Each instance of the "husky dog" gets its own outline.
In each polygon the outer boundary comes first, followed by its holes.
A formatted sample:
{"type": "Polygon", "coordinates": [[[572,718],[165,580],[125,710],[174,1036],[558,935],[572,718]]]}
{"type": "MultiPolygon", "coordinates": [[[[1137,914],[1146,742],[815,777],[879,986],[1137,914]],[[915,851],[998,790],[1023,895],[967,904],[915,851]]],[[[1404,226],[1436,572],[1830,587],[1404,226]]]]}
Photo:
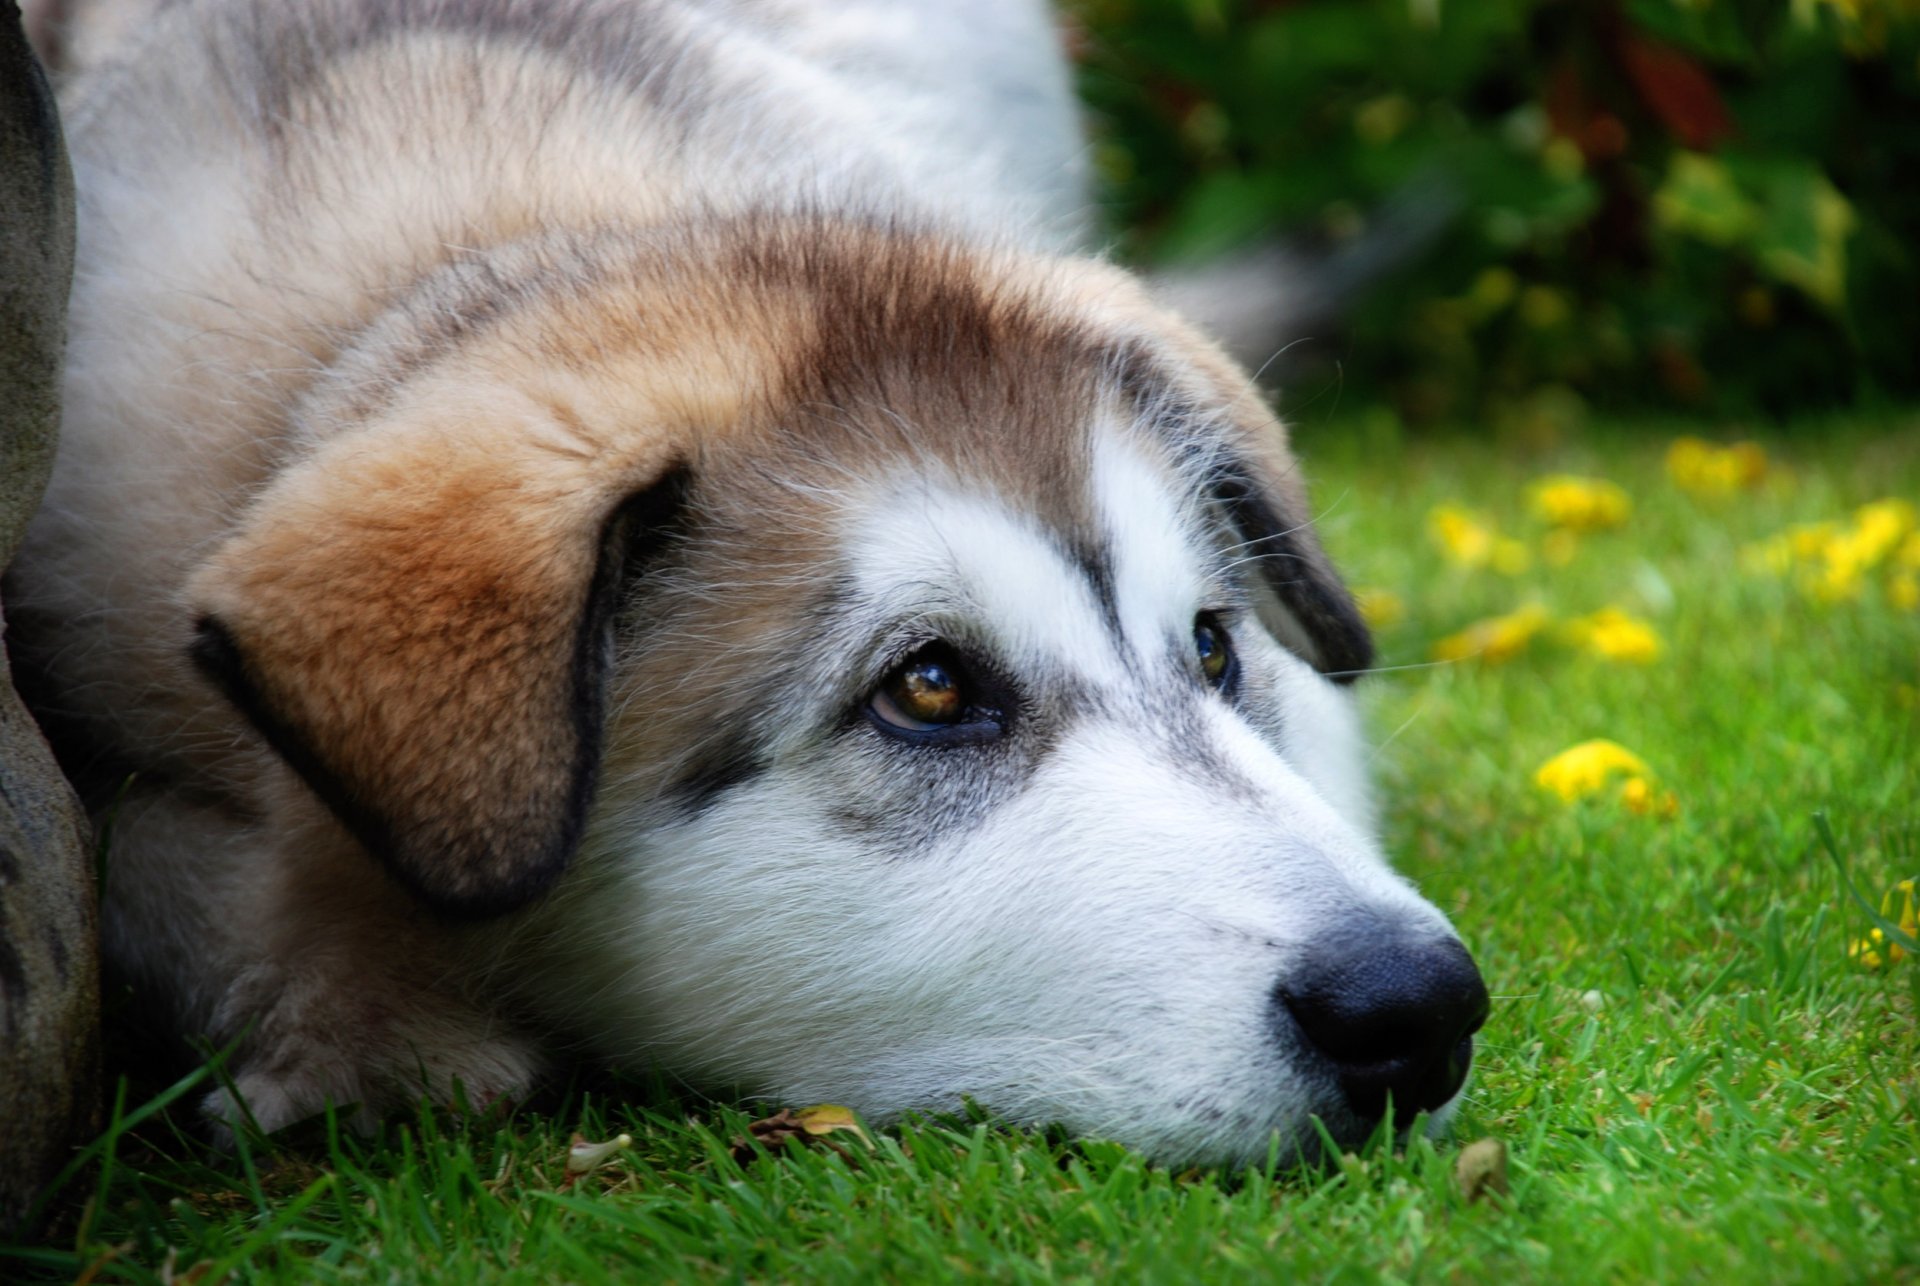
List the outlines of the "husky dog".
{"type": "Polygon", "coordinates": [[[586,1058],[791,1102],[840,1101],[879,1121],[973,1097],[1005,1117],[1115,1138],[1163,1159],[1232,1162],[1311,1144],[1314,1115],[1341,1141],[1451,1105],[1463,1082],[1488,995],[1446,918],[1387,868],[1373,836],[1350,683],[1370,662],[1368,633],[1317,542],[1287,438],[1240,369],[1127,275],[1084,254],[1077,121],[1048,15],[1036,0],[101,0],[66,14],[67,109],[82,210],[63,441],[51,497],[8,584],[17,651],[70,769],[113,821],[103,897],[107,956],[179,1033],[235,1046],[233,1087],[206,1110],[275,1128],[334,1103],[374,1114],[416,1097],[517,1095],[557,1058],[586,1058]]]}

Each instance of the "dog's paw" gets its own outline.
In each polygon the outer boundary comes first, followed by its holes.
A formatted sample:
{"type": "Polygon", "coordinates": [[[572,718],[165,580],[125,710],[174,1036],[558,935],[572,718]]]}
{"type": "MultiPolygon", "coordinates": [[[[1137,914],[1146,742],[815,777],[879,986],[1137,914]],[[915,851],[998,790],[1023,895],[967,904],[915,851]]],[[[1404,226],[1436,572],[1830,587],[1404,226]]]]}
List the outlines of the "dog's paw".
{"type": "Polygon", "coordinates": [[[270,1134],[333,1107],[351,1129],[369,1133],[386,1114],[410,1106],[423,1096],[438,1105],[462,1104],[475,1109],[525,1093],[541,1072],[541,1059],[531,1043],[510,1035],[480,1030],[462,1031],[442,1013],[420,1031],[383,1033],[387,1038],[352,1047],[309,1039],[281,1040],[269,1049],[256,1044],[242,1055],[228,1084],[203,1098],[201,1110],[211,1134],[220,1146],[231,1147],[235,1131],[250,1127],[270,1134]]]}
{"type": "Polygon", "coordinates": [[[330,1105],[342,1111],[342,1119],[357,1132],[369,1133],[378,1118],[376,1113],[355,1100],[343,1101],[328,1090],[320,1078],[304,1076],[284,1077],[246,1072],[203,1098],[200,1107],[208,1135],[219,1149],[232,1150],[236,1135],[244,1129],[270,1134],[319,1113],[330,1105]]]}

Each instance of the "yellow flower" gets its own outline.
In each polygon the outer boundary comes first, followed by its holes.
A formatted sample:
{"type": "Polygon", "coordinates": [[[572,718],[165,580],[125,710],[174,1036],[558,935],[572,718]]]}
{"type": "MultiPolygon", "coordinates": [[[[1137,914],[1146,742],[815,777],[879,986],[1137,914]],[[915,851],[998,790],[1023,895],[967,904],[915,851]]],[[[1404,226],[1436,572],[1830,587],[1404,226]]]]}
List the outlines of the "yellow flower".
{"type": "Polygon", "coordinates": [[[1910,609],[1920,604],[1920,581],[1907,574],[1920,560],[1920,515],[1906,500],[1888,498],[1860,506],[1849,526],[1831,522],[1799,524],[1768,540],[1745,547],[1742,561],[1749,567],[1778,575],[1794,572],[1801,589],[1820,602],[1834,603],[1859,597],[1869,572],[1891,561],[1887,595],[1895,606],[1910,609]]]}
{"type": "Polygon", "coordinates": [[[1432,652],[1434,659],[1442,661],[1477,659],[1490,663],[1502,663],[1523,651],[1551,621],[1546,609],[1538,604],[1528,604],[1508,614],[1479,621],[1459,632],[1437,641],[1432,652]]]}
{"type": "Polygon", "coordinates": [[[1656,659],[1661,649],[1660,640],[1650,626],[1618,609],[1610,607],[1570,622],[1564,629],[1569,640],[1606,660],[1646,664],[1656,659]]]}
{"type": "Polygon", "coordinates": [[[1693,437],[1681,437],[1671,444],[1666,459],[1666,468],[1673,481],[1683,489],[1699,496],[1720,496],[1757,486],[1765,477],[1768,469],[1768,459],[1763,448],[1748,440],[1721,447],[1693,437]]]}
{"type": "Polygon", "coordinates": [[[1914,506],[1903,500],[1885,499],[1859,507],[1852,527],[1829,534],[1819,552],[1822,565],[1807,585],[1815,597],[1830,602],[1857,596],[1865,573],[1886,560],[1916,526],[1914,506]]]}
{"type": "Polygon", "coordinates": [[[1788,547],[1794,559],[1811,560],[1821,557],[1838,534],[1837,524],[1830,522],[1798,524],[1790,528],[1786,534],[1788,547]]]}
{"type": "MultiPolygon", "coordinates": [[[[1898,882],[1883,895],[1879,910],[1883,918],[1896,922],[1900,932],[1909,939],[1920,938],[1920,879],[1911,878],[1898,882]]],[[[1876,969],[1897,963],[1909,953],[1899,941],[1891,941],[1882,929],[1874,926],[1865,937],[1851,941],[1848,947],[1848,958],[1867,968],[1876,969]]]]}
{"type": "Polygon", "coordinates": [[[1678,809],[1677,797],[1670,791],[1658,793],[1646,778],[1639,776],[1632,776],[1623,783],[1620,794],[1621,800],[1630,812],[1641,816],[1653,814],[1666,818],[1676,816],[1678,809]]]}
{"type": "Polygon", "coordinates": [[[1882,930],[1876,927],[1870,930],[1866,937],[1852,940],[1848,947],[1848,958],[1866,968],[1879,969],[1884,965],[1898,962],[1905,954],[1904,949],[1896,943],[1888,944],[1882,930]]]}
{"type": "Polygon", "coordinates": [[[1555,755],[1538,769],[1534,779],[1537,785],[1569,802],[1599,793],[1618,773],[1641,779],[1651,774],[1649,768],[1639,757],[1616,742],[1605,739],[1595,739],[1575,745],[1555,755]]]}
{"type": "Polygon", "coordinates": [[[1553,527],[1579,532],[1599,531],[1622,526],[1631,512],[1631,501],[1625,490],[1607,480],[1566,475],[1551,475],[1535,482],[1529,489],[1529,505],[1534,515],[1553,527]]]}
{"type": "Polygon", "coordinates": [[[1427,524],[1429,535],[1449,560],[1460,567],[1474,568],[1486,565],[1493,556],[1496,534],[1493,528],[1478,515],[1459,506],[1441,505],[1429,512],[1427,524]]]}
{"type": "Polygon", "coordinates": [[[1404,600],[1392,591],[1375,587],[1367,587],[1354,590],[1354,597],[1363,617],[1369,626],[1377,630],[1390,628],[1405,620],[1406,606],[1404,600]]]}
{"type": "Polygon", "coordinates": [[[1908,536],[1915,531],[1917,518],[1914,506],[1905,500],[1890,498],[1869,503],[1856,510],[1854,528],[1849,537],[1862,561],[1869,565],[1878,565],[1908,536]]]}
{"type": "Polygon", "coordinates": [[[1859,596],[1863,582],[1863,567],[1844,545],[1829,547],[1828,555],[1820,569],[1802,578],[1802,588],[1819,602],[1832,604],[1853,599],[1859,596]]]}

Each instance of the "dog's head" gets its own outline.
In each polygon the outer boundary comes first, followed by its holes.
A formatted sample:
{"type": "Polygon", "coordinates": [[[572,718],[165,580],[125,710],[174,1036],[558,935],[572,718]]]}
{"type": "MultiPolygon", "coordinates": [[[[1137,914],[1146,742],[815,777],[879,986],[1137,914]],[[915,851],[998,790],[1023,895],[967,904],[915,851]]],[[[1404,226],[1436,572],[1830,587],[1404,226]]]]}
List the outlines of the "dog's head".
{"type": "Polygon", "coordinates": [[[553,1019],[615,1057],[798,1101],[840,1100],[879,1117],[975,1097],[1006,1115],[1114,1137],[1169,1158],[1240,1159],[1307,1139],[1310,1114],[1351,1140],[1384,1114],[1443,1109],[1460,1089],[1487,993],[1443,916],[1388,870],[1372,838],[1349,682],[1370,662],[1368,634],[1318,545],[1285,437],[1240,372],[1111,269],[960,249],[933,237],[797,220],[759,220],[692,232],[557,239],[445,272],[345,353],[304,411],[308,443],[193,581],[202,664],[390,871],[428,903],[467,916],[510,912],[519,986],[553,1019]]]}

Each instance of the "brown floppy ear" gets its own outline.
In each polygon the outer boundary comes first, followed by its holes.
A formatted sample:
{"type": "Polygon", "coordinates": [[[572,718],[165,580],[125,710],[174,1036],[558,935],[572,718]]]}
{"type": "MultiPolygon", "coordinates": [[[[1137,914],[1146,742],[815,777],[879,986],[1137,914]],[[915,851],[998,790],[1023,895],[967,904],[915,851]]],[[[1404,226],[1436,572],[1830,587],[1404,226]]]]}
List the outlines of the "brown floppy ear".
{"type": "Polygon", "coordinates": [[[510,435],[436,433],[331,443],[278,479],[188,586],[198,617],[192,657],[394,876],[435,908],[464,917],[503,913],[540,895],[564,869],[580,841],[595,783],[615,612],[624,581],[673,535],[687,487],[686,470],[669,459],[608,461],[510,435]]]}

